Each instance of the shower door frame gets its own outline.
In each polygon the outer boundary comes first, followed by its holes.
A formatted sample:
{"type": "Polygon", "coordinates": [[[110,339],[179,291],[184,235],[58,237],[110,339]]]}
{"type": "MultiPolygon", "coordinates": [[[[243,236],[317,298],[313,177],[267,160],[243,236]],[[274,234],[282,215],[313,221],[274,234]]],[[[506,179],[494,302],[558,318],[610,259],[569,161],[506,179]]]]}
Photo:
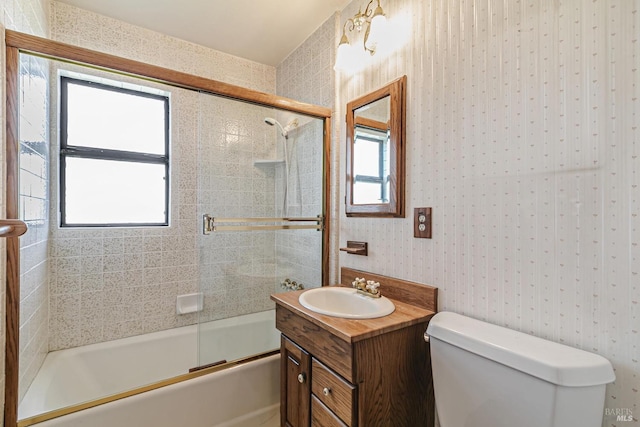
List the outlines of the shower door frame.
{"type": "MultiPolygon", "coordinates": [[[[322,286],[328,285],[329,276],[330,194],[331,175],[330,171],[331,109],[302,102],[186,73],[67,44],[6,29],[5,35],[6,65],[6,215],[10,218],[17,218],[19,214],[19,189],[18,185],[19,169],[19,54],[23,53],[54,60],[78,64],[191,90],[200,91],[237,100],[299,113],[323,120],[323,181],[324,185],[323,202],[322,286]]],[[[17,237],[6,238],[6,314],[4,426],[11,427],[17,426],[19,366],[20,260],[20,243],[17,237]]]]}

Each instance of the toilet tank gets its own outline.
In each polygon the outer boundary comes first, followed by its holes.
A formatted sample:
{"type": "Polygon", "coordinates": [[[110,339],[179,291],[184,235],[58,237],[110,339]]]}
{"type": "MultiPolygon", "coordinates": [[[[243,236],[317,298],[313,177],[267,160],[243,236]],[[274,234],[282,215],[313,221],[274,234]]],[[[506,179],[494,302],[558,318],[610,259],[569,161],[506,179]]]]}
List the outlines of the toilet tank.
{"type": "Polygon", "coordinates": [[[600,427],[602,423],[606,384],[615,381],[615,376],[610,362],[601,356],[450,312],[441,312],[432,317],[427,330],[430,340],[436,406],[441,427],[600,427]]]}

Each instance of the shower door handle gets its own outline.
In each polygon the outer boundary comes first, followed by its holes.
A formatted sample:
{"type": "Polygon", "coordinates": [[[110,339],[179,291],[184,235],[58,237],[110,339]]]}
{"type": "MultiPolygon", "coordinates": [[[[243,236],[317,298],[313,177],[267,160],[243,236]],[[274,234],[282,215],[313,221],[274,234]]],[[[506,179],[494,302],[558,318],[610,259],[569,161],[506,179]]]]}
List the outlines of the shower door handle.
{"type": "Polygon", "coordinates": [[[321,231],[324,229],[324,218],[321,214],[315,217],[285,217],[281,218],[273,217],[258,217],[236,218],[215,217],[208,214],[203,214],[203,234],[208,235],[216,231],[230,231],[269,230],[280,230],[311,229],[321,231]],[[305,222],[311,224],[300,224],[305,222]]]}
{"type": "Polygon", "coordinates": [[[215,230],[214,222],[215,218],[207,214],[203,214],[203,234],[208,236],[211,232],[215,230]]]}

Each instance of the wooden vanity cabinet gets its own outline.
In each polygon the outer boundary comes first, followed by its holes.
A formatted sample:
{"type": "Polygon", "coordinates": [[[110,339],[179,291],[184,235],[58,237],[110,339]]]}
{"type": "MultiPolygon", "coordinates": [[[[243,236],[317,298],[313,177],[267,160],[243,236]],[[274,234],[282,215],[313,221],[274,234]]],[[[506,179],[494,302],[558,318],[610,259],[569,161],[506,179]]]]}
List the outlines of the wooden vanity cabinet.
{"type": "Polygon", "coordinates": [[[281,427],[433,427],[435,410],[429,346],[423,337],[429,321],[437,311],[437,288],[430,286],[343,267],[341,271],[341,283],[349,285],[359,276],[381,283],[380,291],[393,301],[396,308],[392,314],[376,319],[351,320],[321,315],[302,307],[298,300],[301,291],[274,294],[270,297],[276,304],[276,327],[282,333],[281,346],[281,427]]]}
{"type": "Polygon", "coordinates": [[[286,427],[386,427],[390,426],[399,427],[433,426],[434,414],[434,404],[428,344],[424,342],[423,335],[428,323],[428,318],[395,330],[370,332],[360,339],[347,341],[326,325],[314,323],[288,307],[276,304],[276,327],[282,332],[281,363],[281,426],[286,427]]]}

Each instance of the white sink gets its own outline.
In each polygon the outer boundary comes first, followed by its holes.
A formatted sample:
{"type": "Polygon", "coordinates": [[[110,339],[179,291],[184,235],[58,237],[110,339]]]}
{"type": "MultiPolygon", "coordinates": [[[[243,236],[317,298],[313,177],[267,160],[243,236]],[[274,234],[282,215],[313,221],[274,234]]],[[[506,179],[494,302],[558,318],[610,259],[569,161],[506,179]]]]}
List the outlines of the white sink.
{"type": "Polygon", "coordinates": [[[385,297],[375,298],[363,295],[357,293],[356,289],[339,287],[321,287],[303,292],[299,297],[299,301],[302,306],[312,311],[322,314],[337,317],[355,319],[365,319],[381,317],[391,314],[395,310],[395,306],[392,301],[385,297]]]}

